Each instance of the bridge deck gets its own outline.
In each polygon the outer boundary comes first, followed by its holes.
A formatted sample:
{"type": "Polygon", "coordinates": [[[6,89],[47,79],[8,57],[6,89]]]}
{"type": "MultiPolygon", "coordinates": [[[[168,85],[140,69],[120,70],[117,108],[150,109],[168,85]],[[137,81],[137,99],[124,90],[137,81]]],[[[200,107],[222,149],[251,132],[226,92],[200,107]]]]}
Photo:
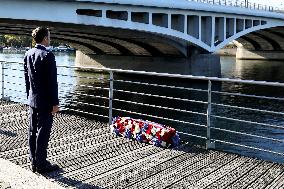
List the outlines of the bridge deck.
{"type": "MultiPolygon", "coordinates": [[[[58,164],[62,169],[45,175],[49,179],[65,187],[88,188],[239,188],[284,188],[284,165],[264,161],[227,153],[210,150],[208,151],[195,147],[185,145],[173,150],[160,148],[120,138],[116,138],[111,135],[106,125],[83,117],[60,113],[55,118],[48,154],[50,161],[58,164]]],[[[28,169],[27,155],[28,151],[27,144],[27,115],[26,111],[27,107],[17,104],[2,104],[0,107],[1,117],[0,138],[1,142],[0,147],[0,158],[7,159],[28,169]]]]}

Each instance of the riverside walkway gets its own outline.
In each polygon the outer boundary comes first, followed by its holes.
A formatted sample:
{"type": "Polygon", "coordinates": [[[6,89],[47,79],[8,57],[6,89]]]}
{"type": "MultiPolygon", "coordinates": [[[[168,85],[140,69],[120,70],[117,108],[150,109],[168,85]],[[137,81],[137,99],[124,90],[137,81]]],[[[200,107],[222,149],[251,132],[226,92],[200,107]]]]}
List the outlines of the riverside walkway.
{"type": "MultiPolygon", "coordinates": [[[[61,169],[57,171],[44,175],[47,179],[64,187],[77,188],[239,188],[265,188],[267,189],[284,188],[284,165],[228,153],[212,150],[207,150],[187,144],[183,144],[175,149],[166,149],[152,146],[123,138],[116,138],[111,134],[107,125],[88,118],[77,116],[63,111],[55,116],[51,139],[49,145],[48,154],[49,160],[59,165],[61,169]]],[[[27,120],[27,106],[16,103],[1,102],[0,107],[0,120],[1,124],[0,133],[0,157],[28,169],[27,120]]]]}

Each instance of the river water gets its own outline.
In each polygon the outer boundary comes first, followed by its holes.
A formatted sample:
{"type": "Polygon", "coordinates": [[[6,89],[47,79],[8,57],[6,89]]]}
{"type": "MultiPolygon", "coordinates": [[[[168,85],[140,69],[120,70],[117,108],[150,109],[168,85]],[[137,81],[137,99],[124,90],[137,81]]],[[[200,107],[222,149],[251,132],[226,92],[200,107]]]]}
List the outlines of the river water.
{"type": "MultiPolygon", "coordinates": [[[[108,86],[107,76],[103,74],[97,74],[86,72],[79,72],[72,69],[64,68],[58,68],[59,93],[61,99],[60,103],[64,107],[78,108],[84,111],[107,115],[108,110],[94,106],[92,107],[76,103],[77,101],[95,104],[98,106],[108,106],[108,101],[96,98],[83,96],[86,94],[100,96],[108,96],[108,91],[99,89],[108,86]],[[95,89],[87,86],[95,86],[95,89]],[[73,94],[75,93],[80,93],[84,95],[73,94]],[[92,77],[92,79],[84,77],[92,77]]],[[[233,78],[264,81],[279,82],[284,83],[284,61],[237,60],[233,57],[221,57],[221,73],[223,78],[233,78]]],[[[284,140],[284,129],[274,128],[258,125],[225,120],[217,118],[212,118],[212,125],[218,128],[231,130],[273,138],[280,140],[284,140]]],[[[284,101],[269,100],[261,99],[238,97],[230,95],[213,95],[213,102],[220,104],[226,104],[273,111],[280,112],[284,112],[284,101]]],[[[229,108],[213,106],[213,114],[217,116],[223,116],[279,126],[284,126],[284,119],[282,115],[267,114],[229,108]]],[[[10,96],[13,101],[26,102],[25,97],[25,85],[23,79],[22,65],[17,64],[5,65],[5,76],[5,89],[5,95],[10,96]],[[12,83],[18,83],[17,87],[12,83]]],[[[213,130],[212,134],[216,139],[262,148],[284,153],[284,143],[277,141],[272,141],[262,138],[253,137],[213,130]]],[[[173,112],[169,110],[167,111],[157,110],[157,108],[147,108],[142,106],[123,103],[114,101],[113,106],[118,109],[125,109],[136,112],[186,121],[206,125],[206,117],[173,112]]],[[[122,83],[114,83],[115,87],[120,89],[152,94],[172,96],[194,100],[207,101],[207,92],[187,92],[178,90],[158,89],[154,87],[144,86],[122,83]]],[[[284,90],[276,87],[271,87],[244,85],[233,83],[213,83],[213,90],[220,90],[228,92],[236,92],[246,94],[284,98],[284,90]]],[[[164,101],[160,99],[124,93],[117,91],[114,95],[114,99],[128,100],[150,104],[159,105],[175,108],[206,113],[206,106],[183,102],[184,103],[168,100],[164,101]]],[[[207,89],[207,83],[199,82],[175,80],[162,78],[146,77],[137,76],[133,79],[130,75],[120,75],[114,76],[118,79],[147,82],[150,83],[169,84],[187,87],[196,87],[202,89],[207,89]]],[[[216,143],[217,149],[224,149],[228,151],[241,154],[284,163],[283,156],[273,155],[264,152],[216,143]]],[[[206,129],[174,122],[167,122],[156,119],[151,120],[174,126],[179,131],[206,136],[206,129]]],[[[73,66],[75,63],[75,54],[60,53],[56,53],[57,65],[73,66]]],[[[24,53],[0,53],[0,60],[19,62],[23,61],[24,53]]],[[[128,116],[137,117],[137,115],[129,114],[118,111],[114,111],[114,116],[128,116]]],[[[182,136],[182,139],[204,144],[204,140],[196,140],[195,138],[182,136]]],[[[143,120],[151,118],[142,116],[143,120]]]]}

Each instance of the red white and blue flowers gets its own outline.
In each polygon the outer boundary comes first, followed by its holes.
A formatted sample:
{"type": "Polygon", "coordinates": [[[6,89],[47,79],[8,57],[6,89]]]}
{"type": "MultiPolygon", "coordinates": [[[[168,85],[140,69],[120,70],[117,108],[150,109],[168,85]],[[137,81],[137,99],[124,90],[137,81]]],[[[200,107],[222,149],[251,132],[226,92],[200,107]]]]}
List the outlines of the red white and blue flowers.
{"type": "Polygon", "coordinates": [[[111,125],[110,124],[111,132],[117,136],[123,136],[126,138],[131,139],[135,139],[140,142],[144,142],[152,144],[156,146],[167,147],[174,147],[178,145],[180,141],[180,139],[174,128],[173,128],[156,123],[148,121],[146,121],[138,119],[133,119],[129,117],[118,117],[114,118],[111,125]]]}

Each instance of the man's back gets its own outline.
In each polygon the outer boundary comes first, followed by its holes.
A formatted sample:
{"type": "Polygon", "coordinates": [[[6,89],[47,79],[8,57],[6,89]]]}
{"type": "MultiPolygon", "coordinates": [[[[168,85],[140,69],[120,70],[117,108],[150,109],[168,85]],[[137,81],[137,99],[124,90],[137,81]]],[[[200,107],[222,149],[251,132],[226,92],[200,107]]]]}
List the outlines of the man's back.
{"type": "Polygon", "coordinates": [[[30,106],[36,108],[44,110],[52,110],[52,106],[57,105],[58,103],[58,94],[57,89],[58,91],[57,82],[57,74],[55,58],[52,52],[47,51],[45,47],[41,45],[36,45],[35,47],[27,52],[24,59],[25,64],[24,66],[25,70],[26,88],[30,106]]]}
{"type": "Polygon", "coordinates": [[[29,157],[31,164],[31,171],[41,173],[53,171],[59,168],[58,165],[51,164],[47,159],[47,154],[48,142],[50,137],[53,120],[53,115],[59,111],[57,76],[56,64],[54,55],[50,52],[47,51],[45,47],[50,45],[50,33],[47,27],[38,27],[32,31],[33,40],[38,44],[34,48],[28,51],[25,56],[24,61],[25,78],[27,94],[29,101],[29,128],[28,133],[29,141],[29,157]]]}

